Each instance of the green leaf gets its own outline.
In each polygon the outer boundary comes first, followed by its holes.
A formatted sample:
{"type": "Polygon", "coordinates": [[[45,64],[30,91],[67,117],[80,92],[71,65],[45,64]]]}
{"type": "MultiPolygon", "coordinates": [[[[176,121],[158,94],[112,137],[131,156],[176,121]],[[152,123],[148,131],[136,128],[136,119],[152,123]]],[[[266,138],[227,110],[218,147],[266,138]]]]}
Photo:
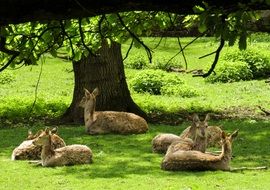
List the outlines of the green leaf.
{"type": "Polygon", "coordinates": [[[194,13],[199,14],[197,13],[201,13],[206,10],[202,7],[198,6],[194,6],[193,9],[194,13]]]}

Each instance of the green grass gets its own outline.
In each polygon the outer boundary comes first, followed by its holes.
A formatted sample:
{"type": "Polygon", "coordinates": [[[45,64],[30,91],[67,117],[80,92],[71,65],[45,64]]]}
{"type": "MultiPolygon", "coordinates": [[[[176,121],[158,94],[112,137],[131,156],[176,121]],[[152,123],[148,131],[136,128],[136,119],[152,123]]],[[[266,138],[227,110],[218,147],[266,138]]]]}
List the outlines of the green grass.
{"type": "MultiPolygon", "coordinates": [[[[151,139],[160,132],[166,132],[178,134],[189,124],[185,122],[179,126],[159,125],[150,125],[150,130],[147,134],[123,136],[119,135],[90,136],[85,134],[82,126],[59,126],[59,135],[64,138],[67,144],[87,144],[94,152],[94,163],[90,165],[50,168],[35,167],[26,161],[11,161],[10,157],[13,149],[23,141],[27,133],[30,116],[39,120],[30,126],[35,131],[44,127],[44,120],[61,115],[69,105],[72,99],[74,81],[73,83],[72,63],[46,57],[37,93],[37,100],[35,108],[32,113],[29,113],[35,97],[35,89],[41,66],[31,66],[12,71],[15,80],[8,84],[0,84],[0,189],[117,189],[161,189],[194,190],[239,189],[243,190],[250,189],[269,189],[269,183],[270,174],[269,170],[263,171],[247,171],[235,173],[218,171],[212,172],[173,172],[161,171],[160,166],[162,155],[151,153],[151,139]]],[[[227,132],[231,132],[236,129],[240,129],[239,136],[234,144],[234,158],[231,163],[232,167],[253,166],[269,166],[270,157],[269,150],[270,123],[266,116],[264,120],[252,119],[246,119],[255,116],[259,118],[261,114],[256,106],[260,105],[270,110],[270,86],[262,80],[224,84],[208,84],[201,78],[195,78],[187,74],[180,74],[184,81],[199,92],[200,96],[189,98],[182,98],[175,96],[157,96],[146,94],[139,94],[131,91],[133,99],[148,113],[175,114],[183,112],[212,112],[226,114],[228,111],[230,116],[243,116],[245,120],[220,120],[212,121],[211,124],[221,124],[227,132]]],[[[186,49],[186,54],[189,65],[187,69],[202,69],[207,70],[212,62],[213,56],[202,59],[197,58],[215,50],[218,45],[212,38],[202,38],[186,49]]],[[[169,38],[162,42],[160,47],[154,51],[154,59],[158,57],[171,57],[180,50],[175,39],[169,38]]],[[[127,81],[133,78],[138,71],[131,69],[126,69],[127,81]]],[[[158,43],[158,39],[147,38],[143,40],[152,47],[158,43]]],[[[145,53],[143,49],[133,48],[130,54],[145,53]]],[[[265,49],[269,45],[263,41],[254,44],[265,49]]],[[[184,47],[192,38],[183,38],[182,42],[184,47]]],[[[123,44],[123,54],[128,49],[128,44],[123,44]]],[[[183,64],[183,59],[178,55],[179,61],[183,64]]]]}
{"type": "MultiPolygon", "coordinates": [[[[75,127],[67,126],[61,126],[59,129],[59,135],[64,138],[67,144],[79,143],[88,145],[92,149],[94,156],[94,163],[90,165],[73,166],[67,167],[45,168],[35,166],[30,164],[26,161],[11,161],[10,158],[12,150],[23,141],[27,133],[27,128],[23,127],[12,129],[0,129],[0,136],[2,137],[0,143],[0,189],[109,189],[192,189],[207,190],[226,189],[230,190],[237,189],[245,190],[250,189],[269,189],[270,181],[269,182],[270,170],[260,171],[246,171],[235,173],[218,171],[196,172],[171,172],[160,170],[160,164],[164,155],[155,154],[151,152],[151,139],[160,132],[179,133],[190,123],[184,123],[179,126],[151,125],[149,133],[138,135],[130,135],[124,136],[118,135],[90,136],[85,134],[82,126],[75,127]]],[[[239,127],[240,130],[239,135],[233,146],[233,151],[234,157],[231,164],[234,167],[250,166],[254,167],[263,165],[269,167],[270,156],[269,153],[269,121],[239,120],[223,120],[210,123],[223,125],[226,131],[231,132],[239,127]]],[[[35,131],[45,126],[41,125],[38,127],[33,127],[34,132],[35,131]]]]}
{"type": "MultiPolygon", "coordinates": [[[[32,117],[43,120],[61,115],[69,105],[72,99],[74,82],[73,77],[72,66],[70,62],[63,61],[49,57],[46,57],[37,93],[37,100],[34,110],[30,112],[35,96],[35,89],[40,71],[42,65],[24,67],[11,71],[14,77],[14,81],[8,84],[0,84],[0,127],[12,126],[11,123],[28,123],[28,118],[32,117]]],[[[138,94],[131,90],[131,94],[136,103],[149,114],[156,113],[166,114],[201,112],[199,113],[212,112],[231,116],[244,117],[261,117],[261,113],[256,106],[260,105],[270,110],[270,86],[262,80],[258,80],[223,84],[207,84],[203,78],[194,77],[190,74],[179,74],[188,85],[198,90],[199,96],[188,98],[183,98],[175,96],[157,96],[146,94],[138,94]]],[[[213,56],[206,57],[205,59],[197,59],[201,56],[213,51],[218,45],[213,38],[202,38],[197,41],[186,49],[185,53],[187,57],[189,69],[208,69],[212,62],[213,56]]],[[[177,40],[172,38],[165,38],[158,48],[154,50],[153,57],[165,57],[169,58],[179,51],[177,40]]],[[[153,48],[158,43],[159,39],[155,38],[144,38],[146,44],[153,48]]],[[[135,75],[139,71],[131,69],[125,69],[128,83],[135,75]]],[[[145,55],[144,49],[132,48],[130,56],[139,53],[145,55]]],[[[257,42],[252,45],[260,47],[264,50],[269,45],[265,42],[257,42]]],[[[181,38],[183,46],[192,40],[192,38],[181,38]]],[[[128,43],[123,45],[123,55],[129,46],[128,43]]],[[[183,60],[179,54],[177,57],[183,64],[183,60]]],[[[226,53],[226,47],[222,53],[226,53]]]]}

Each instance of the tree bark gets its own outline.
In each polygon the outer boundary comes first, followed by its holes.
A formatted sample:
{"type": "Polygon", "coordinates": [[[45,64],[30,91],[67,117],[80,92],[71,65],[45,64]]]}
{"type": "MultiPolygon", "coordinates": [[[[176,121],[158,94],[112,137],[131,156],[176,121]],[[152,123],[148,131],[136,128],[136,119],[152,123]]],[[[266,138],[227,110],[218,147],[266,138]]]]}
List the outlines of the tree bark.
{"type": "Polygon", "coordinates": [[[145,113],[136,105],[132,99],[127,85],[124,71],[124,67],[122,59],[121,50],[121,45],[113,41],[110,47],[104,40],[101,49],[97,52],[97,56],[89,55],[88,57],[84,58],[77,62],[73,62],[73,66],[75,82],[72,103],[63,116],[61,120],[65,123],[83,123],[83,109],[79,107],[79,103],[84,95],[84,88],[87,88],[91,93],[94,88],[98,87],[100,91],[98,98],[97,96],[96,109],[98,111],[110,110],[113,111],[125,111],[134,113],[143,117],[146,119],[147,117],[145,113]]]}

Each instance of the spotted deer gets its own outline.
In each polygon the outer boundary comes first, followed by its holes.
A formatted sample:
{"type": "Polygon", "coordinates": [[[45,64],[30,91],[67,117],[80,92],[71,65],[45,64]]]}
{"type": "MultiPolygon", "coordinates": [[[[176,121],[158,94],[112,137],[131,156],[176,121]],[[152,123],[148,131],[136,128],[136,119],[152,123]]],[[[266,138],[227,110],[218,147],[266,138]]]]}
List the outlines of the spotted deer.
{"type": "Polygon", "coordinates": [[[33,144],[38,146],[42,146],[41,157],[41,162],[42,166],[49,167],[62,166],[67,165],[88,164],[92,162],[92,152],[90,148],[84,145],[70,145],[55,149],[52,146],[52,135],[51,130],[47,129],[41,133],[38,137],[33,140],[33,144]]]}
{"type": "MultiPolygon", "coordinates": [[[[221,126],[208,126],[207,129],[207,147],[221,147],[221,139],[222,131],[221,126]]],[[[194,138],[192,126],[188,126],[180,135],[180,138],[186,138],[186,137],[190,138],[194,138]]],[[[204,121],[200,121],[201,125],[208,125],[208,122],[207,122],[210,118],[209,114],[207,114],[205,119],[204,121]]],[[[199,121],[199,117],[197,120],[199,121]]]]}
{"type": "MultiPolygon", "coordinates": [[[[42,159],[40,158],[42,147],[37,145],[34,145],[33,142],[43,131],[44,130],[41,130],[34,134],[30,131],[28,131],[28,135],[27,140],[23,141],[20,145],[13,150],[11,158],[13,160],[38,160],[42,159]]],[[[52,129],[52,145],[53,149],[59,148],[65,146],[67,146],[66,145],[63,139],[56,134],[57,132],[57,128],[53,128],[55,129],[52,129]]]]}
{"type": "Polygon", "coordinates": [[[169,146],[173,143],[174,148],[188,150],[198,150],[204,152],[205,152],[207,144],[206,138],[208,130],[208,124],[207,122],[209,118],[208,114],[204,121],[200,121],[200,120],[197,114],[193,114],[192,119],[192,125],[186,129],[185,130],[185,135],[178,136],[173,134],[160,134],[153,138],[152,143],[152,148],[153,152],[162,153],[166,153],[167,150],[169,146]]]}
{"type": "Polygon", "coordinates": [[[105,134],[109,133],[126,134],[134,134],[145,133],[148,129],[148,125],[146,121],[141,117],[132,113],[123,112],[109,111],[103,111],[97,112],[95,111],[96,101],[96,97],[99,93],[98,88],[95,88],[91,94],[86,88],[85,91],[85,95],[80,102],[80,106],[84,108],[84,113],[85,129],[88,134],[105,134]]]}
{"type": "Polygon", "coordinates": [[[174,151],[169,148],[162,162],[161,167],[164,170],[178,171],[187,170],[192,170],[190,171],[196,170],[200,171],[209,170],[222,170],[226,171],[230,170],[230,163],[232,155],[232,142],[234,138],[238,135],[238,131],[236,129],[231,135],[227,135],[223,131],[221,137],[222,151],[220,155],[215,155],[199,152],[201,151],[193,151],[195,150],[188,151],[182,150],[174,151]]]}

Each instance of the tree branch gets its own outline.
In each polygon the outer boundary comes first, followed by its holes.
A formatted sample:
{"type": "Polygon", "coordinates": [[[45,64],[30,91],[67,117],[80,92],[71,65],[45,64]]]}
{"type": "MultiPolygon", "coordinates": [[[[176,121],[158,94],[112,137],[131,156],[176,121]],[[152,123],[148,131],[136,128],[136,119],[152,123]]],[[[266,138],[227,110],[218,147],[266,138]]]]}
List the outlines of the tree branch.
{"type": "Polygon", "coordinates": [[[19,57],[20,52],[14,50],[10,50],[5,47],[6,43],[6,37],[1,36],[0,39],[0,51],[9,55],[12,55],[11,59],[1,68],[0,67],[0,72],[1,72],[7,68],[13,61],[18,55],[19,57]]]}
{"type": "Polygon", "coordinates": [[[131,42],[131,43],[127,52],[126,53],[125,58],[124,56],[123,61],[128,57],[129,53],[133,46],[134,40],[133,38],[131,42]]]}
{"type": "Polygon", "coordinates": [[[117,14],[116,14],[122,26],[128,31],[130,35],[144,47],[147,53],[150,63],[152,62],[152,54],[150,48],[143,43],[131,30],[127,27],[119,14],[118,12],[117,14]]]}
{"type": "Polygon", "coordinates": [[[72,52],[72,56],[71,59],[73,59],[75,55],[75,50],[74,52],[73,44],[71,38],[67,33],[65,30],[65,25],[64,27],[63,21],[60,21],[60,25],[63,33],[65,37],[66,36],[68,38],[72,52]]]}
{"type": "Polygon", "coordinates": [[[170,58],[172,59],[168,60],[167,64],[179,54],[184,50],[190,45],[193,43],[199,38],[206,34],[206,32],[203,33],[196,37],[182,48],[182,50],[181,50],[172,57],[170,58]]]}
{"type": "MultiPolygon", "coordinates": [[[[225,42],[225,41],[221,36],[220,43],[220,44],[216,51],[214,53],[216,54],[213,62],[210,69],[209,69],[207,73],[203,74],[195,75],[192,76],[195,77],[199,77],[197,76],[203,77],[204,77],[204,78],[209,76],[214,70],[217,63],[219,59],[219,56],[221,51],[224,46],[225,42]]],[[[212,52],[211,54],[213,54],[212,52]]]]}
{"type": "MultiPolygon", "coordinates": [[[[182,53],[183,58],[185,63],[185,68],[187,71],[187,64],[188,66],[187,62],[186,57],[184,53],[184,51],[182,47],[181,42],[179,37],[177,37],[178,42],[180,49],[180,50],[182,53]]],[[[168,15],[172,26],[175,30],[176,28],[169,12],[168,15]]]]}
{"type": "Polygon", "coordinates": [[[260,106],[257,107],[268,116],[269,114],[270,116],[270,111],[269,111],[264,108],[260,106]]]}
{"type": "Polygon", "coordinates": [[[84,33],[82,27],[82,22],[81,24],[82,20],[83,19],[79,18],[79,30],[81,41],[83,45],[83,46],[92,56],[96,56],[95,55],[85,43],[84,38],[84,33]]]}

